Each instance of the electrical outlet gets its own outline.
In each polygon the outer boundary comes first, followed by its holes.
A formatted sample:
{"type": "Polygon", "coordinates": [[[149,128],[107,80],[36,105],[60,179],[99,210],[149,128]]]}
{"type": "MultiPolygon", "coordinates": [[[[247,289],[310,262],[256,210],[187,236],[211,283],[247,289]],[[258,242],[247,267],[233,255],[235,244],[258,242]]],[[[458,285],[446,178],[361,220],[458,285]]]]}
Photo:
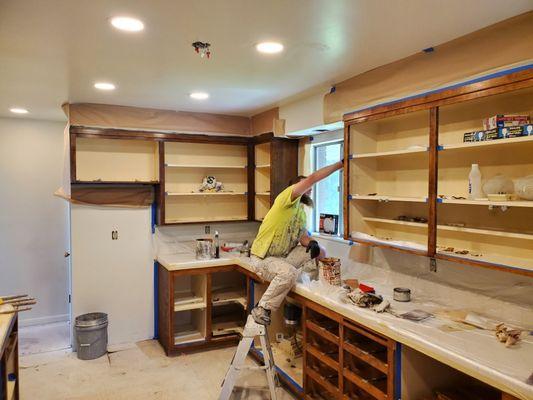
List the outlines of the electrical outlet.
{"type": "Polygon", "coordinates": [[[210,234],[211,230],[211,229],[210,225],[205,225],[204,229],[204,233],[206,234],[210,234]]]}
{"type": "Polygon", "coordinates": [[[276,336],[276,341],[278,342],[282,342],[284,339],[284,334],[280,332],[277,332],[275,336],[276,336]]]}

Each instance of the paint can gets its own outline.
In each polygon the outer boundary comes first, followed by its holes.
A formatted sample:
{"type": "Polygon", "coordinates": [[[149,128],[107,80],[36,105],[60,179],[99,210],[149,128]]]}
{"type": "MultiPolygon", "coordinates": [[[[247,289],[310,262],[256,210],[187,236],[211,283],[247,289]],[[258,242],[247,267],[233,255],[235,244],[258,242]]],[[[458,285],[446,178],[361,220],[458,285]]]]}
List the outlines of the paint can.
{"type": "Polygon", "coordinates": [[[332,258],[324,258],[319,260],[319,264],[320,270],[319,274],[320,280],[326,283],[336,286],[341,286],[341,263],[339,258],[332,258]]]}
{"type": "Polygon", "coordinates": [[[394,288],[393,293],[393,298],[395,301],[404,302],[409,302],[411,299],[411,290],[408,288],[396,287],[398,288],[394,288]]]}

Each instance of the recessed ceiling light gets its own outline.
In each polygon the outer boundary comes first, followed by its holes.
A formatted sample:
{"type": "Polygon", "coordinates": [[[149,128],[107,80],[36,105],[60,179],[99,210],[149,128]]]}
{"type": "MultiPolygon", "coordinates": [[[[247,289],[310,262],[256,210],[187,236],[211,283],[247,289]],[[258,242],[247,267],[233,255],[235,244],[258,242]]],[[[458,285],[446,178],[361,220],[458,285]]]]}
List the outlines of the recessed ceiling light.
{"type": "Polygon", "coordinates": [[[194,92],[190,94],[190,97],[197,100],[204,100],[208,98],[209,98],[209,94],[204,92],[194,92]]]}
{"type": "Polygon", "coordinates": [[[103,82],[98,82],[94,84],[94,86],[96,89],[108,91],[113,90],[115,89],[115,85],[111,83],[103,82]]]}
{"type": "Polygon", "coordinates": [[[284,47],[281,43],[275,42],[263,42],[256,45],[257,52],[258,51],[262,53],[273,54],[283,51],[284,47]]]}
{"type": "Polygon", "coordinates": [[[129,17],[121,16],[111,18],[111,24],[116,28],[120,30],[131,32],[136,32],[141,31],[145,28],[143,22],[137,19],[129,17]]]}
{"type": "Polygon", "coordinates": [[[29,111],[27,109],[21,108],[10,108],[10,112],[17,114],[27,114],[29,111]]]}

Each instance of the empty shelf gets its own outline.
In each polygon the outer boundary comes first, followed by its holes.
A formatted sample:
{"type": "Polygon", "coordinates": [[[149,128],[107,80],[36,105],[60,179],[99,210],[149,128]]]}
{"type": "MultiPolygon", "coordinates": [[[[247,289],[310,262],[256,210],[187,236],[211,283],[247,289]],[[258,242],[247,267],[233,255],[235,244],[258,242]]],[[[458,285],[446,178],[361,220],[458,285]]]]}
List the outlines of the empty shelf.
{"type": "Polygon", "coordinates": [[[260,165],[256,165],[255,168],[258,169],[266,169],[271,167],[271,165],[269,164],[264,164],[260,165]]]}
{"type": "Polygon", "coordinates": [[[234,303],[242,305],[242,307],[246,308],[247,301],[246,300],[246,292],[239,288],[222,288],[213,291],[212,296],[212,304],[216,306],[230,304],[234,303]]]}
{"type": "Polygon", "coordinates": [[[242,334],[243,330],[243,326],[240,322],[234,321],[222,321],[218,322],[212,321],[212,332],[213,336],[217,336],[229,334],[236,333],[242,334]]]}
{"type": "Polygon", "coordinates": [[[376,195],[362,195],[354,194],[349,196],[349,200],[371,200],[383,202],[393,201],[410,202],[419,202],[423,203],[427,202],[427,197],[406,197],[398,196],[376,195]]]}
{"type": "Polygon", "coordinates": [[[179,344],[194,342],[206,340],[203,334],[199,331],[194,329],[195,328],[189,328],[184,330],[183,330],[176,334],[174,338],[175,340],[174,342],[176,345],[179,344]]]}
{"type": "Polygon", "coordinates": [[[258,196],[270,196],[270,192],[257,192],[259,193],[254,193],[258,196]]]}
{"type": "Polygon", "coordinates": [[[421,147],[419,148],[405,149],[388,151],[378,152],[366,153],[354,154],[350,155],[350,158],[353,159],[368,158],[375,157],[392,156],[408,154],[417,153],[424,153],[428,151],[428,147],[421,147]]]}
{"type": "Polygon", "coordinates": [[[427,223],[423,223],[406,221],[397,220],[380,218],[368,217],[361,218],[365,221],[369,222],[382,223],[398,225],[409,226],[417,227],[422,228],[427,228],[427,223]]]}
{"type": "Polygon", "coordinates": [[[522,200],[510,201],[498,201],[480,200],[458,199],[438,199],[439,202],[450,204],[474,205],[491,206],[497,206],[520,207],[533,207],[533,201],[522,200]]]}
{"type": "Polygon", "coordinates": [[[249,219],[245,216],[228,216],[226,217],[222,216],[218,218],[184,218],[166,219],[165,222],[166,224],[179,223],[185,223],[204,222],[237,221],[245,221],[249,219]]]}
{"type": "Polygon", "coordinates": [[[170,164],[166,163],[164,167],[173,168],[203,168],[224,169],[244,169],[248,167],[245,165],[233,165],[235,166],[227,165],[204,165],[182,164],[170,164]]]}

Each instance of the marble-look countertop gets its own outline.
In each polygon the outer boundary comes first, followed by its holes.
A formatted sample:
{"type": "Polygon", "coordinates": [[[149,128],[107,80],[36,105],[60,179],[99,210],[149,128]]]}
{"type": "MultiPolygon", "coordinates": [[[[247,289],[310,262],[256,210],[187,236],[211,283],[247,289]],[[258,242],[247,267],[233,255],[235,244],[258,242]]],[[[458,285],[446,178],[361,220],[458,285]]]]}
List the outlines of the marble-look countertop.
{"type": "MultiPolygon", "coordinates": [[[[313,281],[294,285],[293,292],[330,309],[346,317],[429,356],[452,367],[515,396],[523,400],[533,399],[533,386],[526,382],[533,371],[533,338],[525,332],[520,343],[508,349],[496,340],[493,332],[476,329],[468,329],[461,325],[439,317],[431,318],[421,322],[414,322],[396,317],[387,313],[379,314],[371,310],[361,308],[342,302],[341,289],[313,281]]],[[[196,260],[193,252],[158,256],[157,261],[167,270],[172,271],[195,268],[204,268],[228,265],[237,265],[254,273],[249,258],[222,252],[220,259],[196,260]]],[[[431,304],[446,304],[446,299],[435,299],[431,302],[414,299],[408,303],[395,302],[384,294],[385,299],[390,301],[396,313],[419,309],[434,311],[431,304]]],[[[377,288],[379,293],[392,293],[392,289],[395,285],[391,283],[377,288]]]]}

